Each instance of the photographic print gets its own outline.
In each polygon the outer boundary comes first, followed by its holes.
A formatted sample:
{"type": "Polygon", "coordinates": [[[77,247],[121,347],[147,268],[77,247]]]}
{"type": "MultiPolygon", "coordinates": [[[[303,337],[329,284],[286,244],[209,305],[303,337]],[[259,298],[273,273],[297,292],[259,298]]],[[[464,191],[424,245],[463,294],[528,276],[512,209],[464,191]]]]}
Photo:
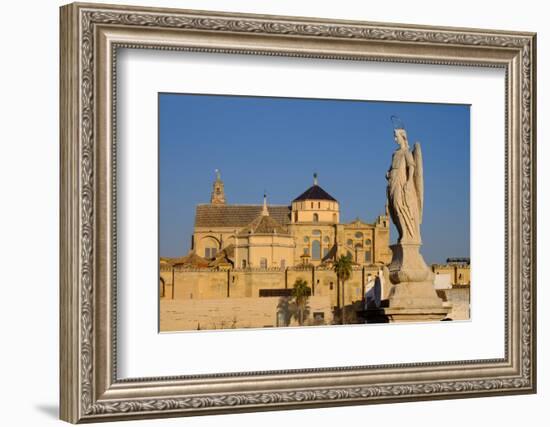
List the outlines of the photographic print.
{"type": "Polygon", "coordinates": [[[469,105],[164,93],[159,94],[159,295],[161,332],[408,322],[469,320],[470,314],[470,111],[469,105]]]}
{"type": "Polygon", "coordinates": [[[401,402],[536,393],[536,33],[525,32],[142,7],[76,4],[61,7],[60,32],[60,418],[73,423],[401,402]]]}

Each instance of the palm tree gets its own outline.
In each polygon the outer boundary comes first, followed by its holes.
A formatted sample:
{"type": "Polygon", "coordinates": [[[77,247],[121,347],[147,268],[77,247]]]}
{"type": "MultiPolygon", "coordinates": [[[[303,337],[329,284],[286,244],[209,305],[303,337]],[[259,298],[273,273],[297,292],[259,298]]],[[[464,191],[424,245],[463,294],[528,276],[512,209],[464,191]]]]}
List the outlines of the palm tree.
{"type": "Polygon", "coordinates": [[[306,281],[301,278],[297,278],[294,284],[292,291],[292,295],[295,300],[299,313],[299,323],[301,327],[303,325],[304,317],[304,312],[306,308],[308,299],[311,294],[311,288],[307,285],[307,281],[306,281]]]}
{"type": "Polygon", "coordinates": [[[351,257],[348,253],[347,255],[342,255],[334,262],[333,269],[337,276],[337,290],[339,294],[340,281],[342,284],[342,298],[341,323],[345,325],[345,293],[344,295],[345,282],[350,279],[352,272],[352,261],[351,257]]]}

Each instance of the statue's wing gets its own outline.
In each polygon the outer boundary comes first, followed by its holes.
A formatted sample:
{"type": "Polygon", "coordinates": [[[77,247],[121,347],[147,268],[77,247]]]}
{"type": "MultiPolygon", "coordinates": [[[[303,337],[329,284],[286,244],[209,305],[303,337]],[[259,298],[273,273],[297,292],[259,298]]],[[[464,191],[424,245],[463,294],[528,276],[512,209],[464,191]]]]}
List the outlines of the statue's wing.
{"type": "Polygon", "coordinates": [[[419,142],[416,142],[414,146],[413,153],[414,160],[415,162],[414,181],[416,191],[418,200],[419,214],[419,223],[422,224],[423,208],[424,191],[423,174],[423,165],[421,148],[419,142]]]}

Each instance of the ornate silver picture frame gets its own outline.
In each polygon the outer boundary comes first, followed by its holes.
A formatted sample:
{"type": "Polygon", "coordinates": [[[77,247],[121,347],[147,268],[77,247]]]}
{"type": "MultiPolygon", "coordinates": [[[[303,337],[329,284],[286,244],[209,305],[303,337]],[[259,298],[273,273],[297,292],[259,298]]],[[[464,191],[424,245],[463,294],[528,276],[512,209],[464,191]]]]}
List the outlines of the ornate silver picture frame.
{"type": "Polygon", "coordinates": [[[536,36],[532,33],[361,22],[89,4],[72,4],[61,7],[60,118],[61,151],[60,288],[60,417],[71,423],[347,405],[529,393],[536,392],[536,114],[536,36]],[[505,154],[505,205],[504,254],[504,358],[466,360],[299,369],[128,379],[117,376],[117,349],[121,338],[117,335],[116,132],[116,72],[117,50],[122,48],[291,57],[455,66],[496,67],[505,71],[505,141],[501,144],[505,154]]]}

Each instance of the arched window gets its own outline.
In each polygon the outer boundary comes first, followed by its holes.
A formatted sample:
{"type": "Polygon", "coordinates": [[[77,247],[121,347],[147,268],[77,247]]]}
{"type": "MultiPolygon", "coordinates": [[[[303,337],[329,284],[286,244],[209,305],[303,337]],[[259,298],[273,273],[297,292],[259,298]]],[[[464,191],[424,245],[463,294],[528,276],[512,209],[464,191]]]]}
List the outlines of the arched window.
{"type": "Polygon", "coordinates": [[[312,243],[312,259],[317,260],[319,260],[321,257],[321,245],[319,240],[314,240],[312,243]]]}
{"type": "Polygon", "coordinates": [[[242,262],[242,267],[244,270],[247,266],[247,264],[246,260],[243,259],[242,262]]]}
{"type": "Polygon", "coordinates": [[[214,258],[215,258],[217,252],[217,248],[214,248],[208,247],[206,248],[205,249],[205,258],[209,259],[214,258]]]}
{"type": "Polygon", "coordinates": [[[370,239],[366,239],[365,242],[366,245],[370,245],[371,244],[371,240],[370,239]]]}
{"type": "Polygon", "coordinates": [[[261,258],[260,261],[260,266],[262,269],[266,269],[267,267],[267,258],[261,258]]]}
{"type": "Polygon", "coordinates": [[[298,212],[295,212],[294,215],[294,222],[298,222],[298,212]]]}
{"type": "Polygon", "coordinates": [[[215,237],[208,236],[204,238],[203,237],[202,242],[201,242],[204,248],[204,257],[208,259],[215,258],[216,255],[219,247],[220,246],[218,241],[215,237]]]}
{"type": "Polygon", "coordinates": [[[369,251],[365,251],[365,261],[366,263],[370,263],[371,261],[371,252],[369,251]]]}
{"type": "Polygon", "coordinates": [[[317,229],[316,229],[312,231],[312,235],[315,236],[319,236],[321,235],[321,231],[317,229]]]}
{"type": "Polygon", "coordinates": [[[318,221],[319,223],[319,217],[317,213],[314,213],[313,216],[313,222],[317,223],[318,221]]]}
{"type": "Polygon", "coordinates": [[[309,238],[310,237],[306,236],[304,238],[304,243],[309,243],[309,238]]]}
{"type": "Polygon", "coordinates": [[[352,239],[348,239],[346,243],[347,243],[348,246],[352,247],[353,245],[353,241],[352,239]]]}
{"type": "Polygon", "coordinates": [[[330,240],[329,236],[325,236],[323,239],[323,242],[328,243],[330,242],[330,240]]]}
{"type": "Polygon", "coordinates": [[[360,253],[362,246],[360,244],[356,244],[355,247],[355,256],[354,258],[355,262],[359,262],[360,258],[360,253]]]}

